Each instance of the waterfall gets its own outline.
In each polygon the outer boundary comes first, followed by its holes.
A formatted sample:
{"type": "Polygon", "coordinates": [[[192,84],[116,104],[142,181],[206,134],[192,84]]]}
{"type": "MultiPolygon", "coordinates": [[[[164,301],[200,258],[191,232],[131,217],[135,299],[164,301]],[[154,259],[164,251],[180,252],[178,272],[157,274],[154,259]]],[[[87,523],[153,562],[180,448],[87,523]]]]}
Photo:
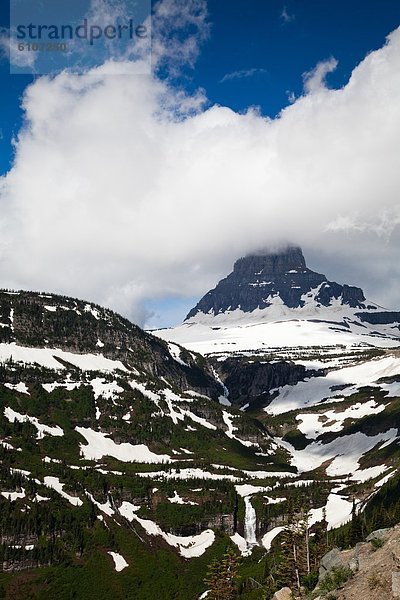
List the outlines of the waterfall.
{"type": "Polygon", "coordinates": [[[226,406],[231,406],[231,403],[228,398],[229,396],[229,391],[227,387],[225,386],[217,372],[214,367],[211,367],[214,377],[221,386],[223,390],[223,395],[219,396],[219,403],[226,406]]]}
{"type": "Polygon", "coordinates": [[[256,532],[256,512],[254,508],[251,503],[250,496],[245,496],[244,499],[245,507],[244,530],[244,536],[246,541],[249,546],[257,545],[256,532]]]}

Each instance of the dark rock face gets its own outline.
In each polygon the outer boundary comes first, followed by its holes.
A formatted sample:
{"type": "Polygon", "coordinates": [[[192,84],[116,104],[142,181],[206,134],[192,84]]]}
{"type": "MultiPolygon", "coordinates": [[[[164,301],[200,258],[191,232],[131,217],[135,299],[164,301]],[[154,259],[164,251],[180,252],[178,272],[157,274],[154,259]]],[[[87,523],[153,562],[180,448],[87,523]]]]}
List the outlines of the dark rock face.
{"type": "Polygon", "coordinates": [[[225,514],[221,513],[189,525],[184,525],[177,527],[171,528],[170,533],[181,536],[191,536],[200,534],[203,531],[210,528],[222,531],[228,535],[233,535],[235,532],[235,514],[231,513],[225,514]]]}
{"type": "Polygon", "coordinates": [[[361,321],[367,322],[374,325],[379,324],[385,324],[383,325],[394,323],[400,324],[400,312],[394,312],[388,311],[386,312],[362,313],[356,313],[355,316],[360,318],[361,321]]]}
{"type": "Polygon", "coordinates": [[[269,391],[285,385],[293,385],[310,377],[321,375],[321,372],[306,369],[303,365],[297,365],[288,361],[269,362],[259,361],[249,361],[239,358],[228,358],[221,362],[215,361],[214,365],[229,392],[229,399],[233,405],[241,405],[249,404],[252,409],[267,406],[272,399],[269,391]]]}
{"type": "Polygon", "coordinates": [[[309,269],[306,265],[302,250],[297,247],[290,247],[280,252],[246,256],[236,261],[233,272],[218,283],[215,289],[209,291],[189,313],[185,319],[193,318],[198,312],[218,314],[240,308],[243,312],[251,312],[257,308],[264,309],[271,305],[271,298],[278,295],[288,308],[298,308],[304,306],[305,302],[304,296],[316,290],[312,295],[315,299],[316,305],[329,306],[333,299],[339,299],[342,304],[357,308],[365,308],[363,291],[359,288],[328,281],[325,275],[317,273],[309,269]]]}

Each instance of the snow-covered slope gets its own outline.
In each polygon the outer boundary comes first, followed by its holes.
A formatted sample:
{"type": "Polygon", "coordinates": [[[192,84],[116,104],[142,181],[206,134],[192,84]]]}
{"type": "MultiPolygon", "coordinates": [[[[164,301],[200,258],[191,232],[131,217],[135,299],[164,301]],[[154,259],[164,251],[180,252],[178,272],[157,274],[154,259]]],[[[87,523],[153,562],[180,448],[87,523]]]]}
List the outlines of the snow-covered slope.
{"type": "Polygon", "coordinates": [[[196,316],[175,328],[159,330],[152,332],[162,339],[175,342],[191,350],[205,355],[218,354],[228,355],[233,352],[250,353],[263,353],[283,348],[344,346],[349,348],[364,345],[385,348],[400,346],[400,334],[397,322],[389,325],[373,325],[362,322],[349,309],[340,307],[340,310],[314,309],[307,314],[301,309],[286,309],[280,314],[258,309],[249,314],[240,310],[224,315],[202,315],[201,322],[195,322],[196,316]]]}

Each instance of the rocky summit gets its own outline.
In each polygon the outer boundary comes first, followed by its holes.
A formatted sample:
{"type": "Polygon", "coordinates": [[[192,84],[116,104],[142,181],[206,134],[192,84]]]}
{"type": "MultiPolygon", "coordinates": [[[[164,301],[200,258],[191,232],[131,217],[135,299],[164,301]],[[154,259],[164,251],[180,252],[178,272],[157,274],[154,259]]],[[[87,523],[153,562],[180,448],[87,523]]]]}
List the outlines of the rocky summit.
{"type": "Polygon", "coordinates": [[[268,252],[246,256],[236,261],[234,265],[233,272],[219,282],[215,288],[207,293],[189,313],[185,319],[190,319],[200,312],[218,314],[239,309],[244,312],[251,312],[258,308],[264,309],[274,304],[274,298],[279,297],[284,305],[290,308],[303,308],[308,300],[308,295],[312,294],[316,306],[329,306],[334,302],[356,308],[363,309],[376,307],[372,305],[366,306],[364,293],[360,288],[329,281],[325,275],[317,273],[308,268],[302,250],[298,247],[291,246],[278,252],[268,252]]]}

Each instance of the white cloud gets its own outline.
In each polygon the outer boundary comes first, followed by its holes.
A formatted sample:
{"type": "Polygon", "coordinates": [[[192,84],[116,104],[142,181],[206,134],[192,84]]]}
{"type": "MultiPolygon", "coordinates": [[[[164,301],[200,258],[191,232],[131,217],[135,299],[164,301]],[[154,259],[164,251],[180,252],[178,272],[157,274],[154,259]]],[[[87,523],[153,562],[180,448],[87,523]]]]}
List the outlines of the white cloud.
{"type": "Polygon", "coordinates": [[[325,80],[328,74],[332,72],[337,68],[338,62],[335,58],[331,57],[330,59],[318,63],[315,68],[310,71],[303,74],[304,89],[306,93],[313,93],[321,91],[322,89],[326,89],[325,80]]]}
{"type": "MultiPolygon", "coordinates": [[[[112,62],[79,77],[67,73],[38,79],[27,89],[24,99],[26,122],[17,142],[15,164],[6,178],[0,181],[0,274],[2,286],[57,291],[98,301],[142,321],[146,316],[142,303],[148,298],[201,295],[229,270],[235,258],[257,248],[289,241],[303,245],[312,265],[327,272],[330,277],[365,286],[368,296],[383,304],[398,304],[400,270],[398,260],[400,208],[399,201],[400,177],[398,145],[400,125],[400,30],[394,31],[385,47],[368,55],[353,72],[348,84],[340,90],[330,90],[321,85],[314,86],[272,121],[251,110],[242,115],[220,105],[202,109],[203,95],[187,96],[153,76],[108,75],[116,68],[112,62]]],[[[117,73],[135,71],[131,64],[118,65],[117,73]]]]}
{"type": "Polygon", "coordinates": [[[239,70],[226,74],[220,81],[222,83],[230,80],[246,78],[251,77],[257,74],[263,74],[267,73],[267,70],[262,68],[253,68],[249,69],[239,70]]]}
{"type": "Polygon", "coordinates": [[[25,49],[21,50],[15,37],[10,36],[9,29],[2,27],[4,28],[0,28],[0,59],[4,59],[9,63],[16,67],[29,68],[34,72],[34,69],[36,60],[36,56],[35,52],[32,52],[25,49]]]}
{"type": "Polygon", "coordinates": [[[211,26],[208,20],[207,0],[160,0],[155,6],[152,18],[152,59],[154,66],[166,68],[172,75],[176,75],[183,65],[193,67],[199,55],[202,43],[207,40],[210,34],[211,26]]]}

